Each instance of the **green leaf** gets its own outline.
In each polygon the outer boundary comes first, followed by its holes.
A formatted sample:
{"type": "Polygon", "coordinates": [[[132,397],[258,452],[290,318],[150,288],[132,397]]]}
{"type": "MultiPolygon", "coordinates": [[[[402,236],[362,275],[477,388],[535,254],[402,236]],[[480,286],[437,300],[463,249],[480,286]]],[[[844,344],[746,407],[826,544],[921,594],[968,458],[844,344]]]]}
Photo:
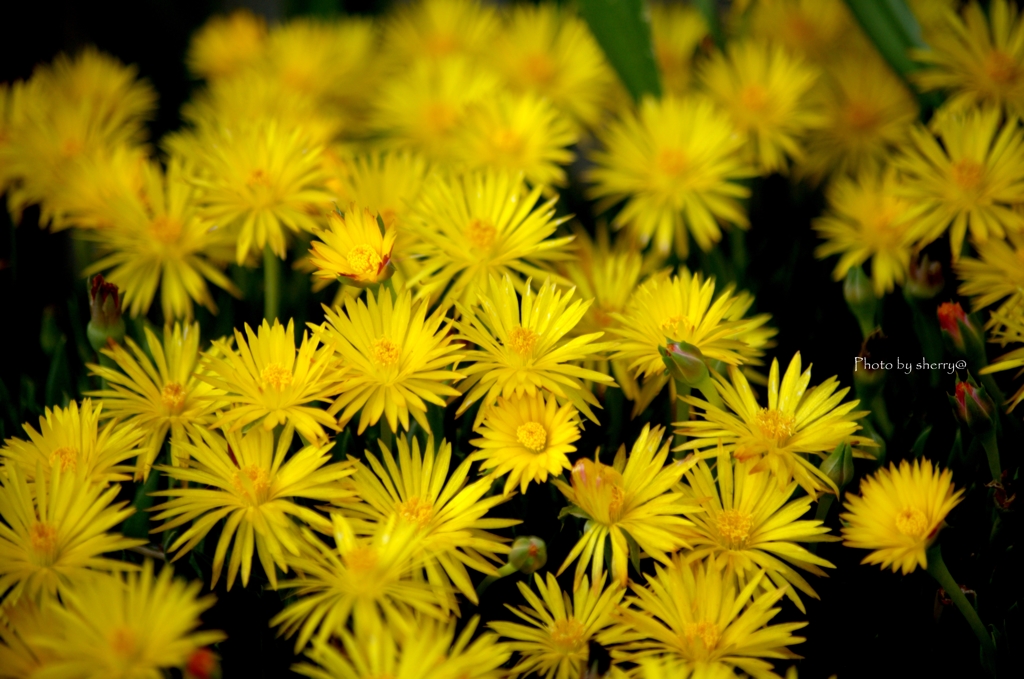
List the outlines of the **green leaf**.
{"type": "Polygon", "coordinates": [[[661,96],[661,82],[654,55],[649,18],[645,10],[642,0],[580,0],[580,13],[588,24],[594,36],[634,100],[638,101],[645,95],[661,96]]]}
{"type": "Polygon", "coordinates": [[[716,0],[695,0],[694,4],[700,12],[716,45],[720,49],[724,49],[725,44],[725,40],[717,10],[717,4],[716,0]]]}
{"type": "Polygon", "coordinates": [[[149,514],[147,510],[152,506],[154,499],[150,494],[156,490],[160,474],[154,466],[145,482],[137,487],[133,505],[135,513],[125,521],[123,532],[125,536],[148,539],[149,514]]]}
{"type": "Polygon", "coordinates": [[[559,512],[558,519],[561,520],[570,515],[582,519],[589,520],[592,518],[585,511],[578,507],[571,504],[562,508],[563,509],[559,512]]]}
{"type": "Polygon", "coordinates": [[[921,37],[920,27],[904,0],[846,0],[847,5],[862,28],[885,59],[901,78],[907,81],[907,75],[919,67],[908,56],[908,49],[925,47],[921,37]]]}
{"type": "Polygon", "coordinates": [[[626,539],[629,549],[630,562],[637,573],[640,573],[640,549],[638,544],[632,536],[627,531],[623,530],[623,533],[626,539]]]}
{"type": "Polygon", "coordinates": [[[58,405],[65,406],[72,391],[71,378],[65,351],[66,339],[62,334],[55,347],[47,378],[45,390],[45,406],[51,406],[58,405]]]}
{"type": "Polygon", "coordinates": [[[915,458],[919,458],[923,455],[928,438],[932,430],[932,426],[928,424],[922,431],[915,441],[912,448],[912,456],[915,458]]]}

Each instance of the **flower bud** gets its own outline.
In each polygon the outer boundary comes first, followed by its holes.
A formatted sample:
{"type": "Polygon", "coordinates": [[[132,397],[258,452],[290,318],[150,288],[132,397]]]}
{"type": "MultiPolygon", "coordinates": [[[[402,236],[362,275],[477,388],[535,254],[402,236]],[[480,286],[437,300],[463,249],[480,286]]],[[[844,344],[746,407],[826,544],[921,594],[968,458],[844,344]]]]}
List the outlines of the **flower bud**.
{"type": "Polygon", "coordinates": [[[513,543],[507,562],[522,573],[529,575],[539,570],[546,564],[547,558],[546,544],[541,538],[533,536],[517,538],[513,543]]]}
{"type": "Polygon", "coordinates": [[[927,254],[920,253],[912,258],[909,265],[909,274],[904,289],[907,294],[918,299],[931,299],[941,292],[945,283],[941,263],[931,261],[927,254]]]}
{"type": "Polygon", "coordinates": [[[185,679],[218,679],[222,676],[219,659],[209,648],[204,647],[196,650],[189,658],[185,667],[184,674],[185,679]]]}
{"type": "Polygon", "coordinates": [[[843,441],[834,450],[821,464],[820,468],[835,484],[840,491],[852,481],[855,472],[853,461],[852,447],[848,441],[843,441]]]}
{"type": "Polygon", "coordinates": [[[847,273],[843,287],[844,297],[848,306],[858,321],[863,336],[867,337],[876,326],[875,320],[877,311],[878,303],[870,280],[860,266],[854,266],[847,273]]]}
{"type": "Polygon", "coordinates": [[[979,349],[983,358],[984,354],[984,341],[979,332],[977,326],[964,311],[959,303],[946,302],[939,305],[937,314],[943,337],[952,350],[959,355],[978,357],[979,349]]]}
{"type": "Polygon", "coordinates": [[[954,396],[948,397],[958,419],[969,427],[973,434],[980,436],[992,430],[993,424],[992,416],[995,410],[995,405],[983,387],[979,387],[969,375],[968,380],[964,381],[957,380],[954,396]]]}
{"type": "Polygon", "coordinates": [[[119,291],[116,285],[106,282],[101,274],[92,278],[90,288],[90,321],[87,327],[87,335],[91,346],[97,352],[107,347],[111,341],[117,344],[123,342],[125,334],[125,324],[121,314],[121,308],[119,291]]]}
{"type": "Polygon", "coordinates": [[[674,379],[692,387],[702,385],[709,378],[709,374],[705,359],[699,348],[689,343],[683,341],[675,342],[670,341],[665,347],[659,346],[659,352],[670,376],[674,379]]]}

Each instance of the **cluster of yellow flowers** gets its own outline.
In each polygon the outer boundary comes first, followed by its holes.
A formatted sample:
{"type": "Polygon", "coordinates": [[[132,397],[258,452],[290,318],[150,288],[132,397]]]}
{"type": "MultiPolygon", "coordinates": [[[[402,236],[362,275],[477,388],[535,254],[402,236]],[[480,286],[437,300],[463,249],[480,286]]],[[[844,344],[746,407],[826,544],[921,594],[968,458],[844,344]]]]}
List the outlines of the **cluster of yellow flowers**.
{"type": "MultiPolygon", "coordinates": [[[[776,334],[749,294],[678,263],[692,241],[709,252],[729,229],[748,229],[749,179],[776,173],[827,185],[828,213],[817,222],[821,258],[840,254],[836,278],[869,260],[877,297],[912,278],[922,247],[948,233],[965,293],[981,307],[1001,303],[990,325],[995,341],[1021,344],[990,369],[1024,367],[1024,22],[1007,0],[921,17],[928,43],[917,85],[953,94],[925,127],[912,93],[879,56],[840,0],[737,2],[725,25],[736,37],[719,51],[697,9],[679,6],[652,7],[653,44],[665,95],[633,104],[576,10],[553,3],[497,9],[473,0],[419,0],[381,19],[295,20],[272,26],[246,11],[212,19],[193,37],[187,65],[205,84],[181,112],[188,126],[159,141],[159,159],[143,134],[157,95],[132,69],[90,49],[39,68],[29,81],[0,86],[0,185],[14,214],[35,203],[52,229],[73,228],[96,253],[90,269],[120,287],[128,314],[149,317],[158,292],[165,330],[106,344],[91,371],[104,387],[46,415],[0,449],[0,676],[156,677],[224,636],[197,628],[213,598],[197,596],[202,584],[263,582],[291,598],[272,624],[307,657],[294,669],[308,677],[581,677],[597,644],[611,651],[607,677],[778,677],[772,661],[792,659],[803,622],[772,623],[782,607],[818,597],[807,578],[834,566],[805,545],[839,539],[810,510],[840,487],[821,462],[837,449],[870,459],[878,443],[860,428],[866,414],[834,377],[814,385],[800,355],[756,373],[776,334]],[[492,512],[514,494],[550,481],[584,529],[562,565],[518,587],[528,606],[512,610],[522,621],[455,626],[467,604],[481,601],[473,577],[499,575],[502,559],[537,571],[538,550],[510,546],[518,522],[492,512]],[[265,266],[267,297],[289,252],[317,286],[342,283],[321,321],[301,330],[275,316],[204,346],[193,305],[216,309],[210,285],[240,295],[228,268],[265,266]],[[610,389],[619,388],[638,417],[665,390],[681,408],[674,440],[653,424],[604,461],[575,454],[584,427],[598,425],[610,389]],[[202,548],[212,559],[211,582],[186,584],[151,563],[164,552],[120,531],[130,514],[121,484],[157,474],[153,519],[172,562],[202,548]],[[598,213],[619,206],[606,230],[565,224],[559,191],[580,180],[598,213]],[[476,434],[466,455],[442,437],[441,417],[463,418],[476,434]],[[334,449],[344,431],[381,439],[361,456],[334,449]],[[672,372],[674,352],[710,371],[691,385],[672,372]],[[564,592],[556,577],[575,562],[575,576],[564,592]]],[[[873,550],[865,561],[910,572],[920,565],[958,496],[950,476],[926,460],[879,470],[847,504],[846,544],[873,550]]]]}

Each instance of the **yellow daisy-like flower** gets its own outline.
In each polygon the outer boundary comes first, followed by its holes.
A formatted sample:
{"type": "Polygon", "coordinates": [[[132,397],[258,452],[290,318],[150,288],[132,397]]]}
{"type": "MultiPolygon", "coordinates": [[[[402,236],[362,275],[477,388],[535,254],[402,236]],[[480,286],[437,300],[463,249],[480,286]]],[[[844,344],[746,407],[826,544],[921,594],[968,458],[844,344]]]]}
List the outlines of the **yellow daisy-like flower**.
{"type": "Polygon", "coordinates": [[[358,537],[349,521],[336,513],[332,517],[335,546],[328,546],[308,531],[304,531],[305,539],[300,542],[300,555],[285,558],[298,577],[279,582],[280,589],[295,589],[296,599],[271,621],[272,626],[280,625],[282,634],[289,636],[298,634],[295,648],[297,653],[312,639],[316,646],[340,633],[353,615],[356,628],[362,625],[380,625],[382,614],[386,624],[399,634],[415,634],[417,622],[414,612],[436,619],[445,619],[437,600],[451,595],[446,592],[439,593],[428,582],[409,578],[419,565],[416,559],[422,537],[413,525],[379,524],[372,536],[358,537]]]}
{"type": "Polygon", "coordinates": [[[226,432],[226,438],[205,428],[192,436],[192,445],[183,446],[190,457],[188,467],[157,466],[161,472],[184,483],[179,487],[156,492],[151,495],[171,498],[154,508],[156,521],[165,521],[152,532],[160,532],[192,524],[177,535],[167,551],[176,551],[174,560],[180,559],[204,539],[214,526],[225,520],[214,555],[211,588],[216,585],[225,562],[228,548],[234,543],[227,573],[227,587],[229,591],[240,570],[243,587],[248,585],[255,550],[273,589],[277,586],[276,566],[287,572],[285,553],[299,555],[299,536],[293,518],[323,533],[330,533],[330,520],[295,500],[338,501],[352,494],[338,482],[356,472],[350,462],[330,463],[333,444],[307,446],[289,457],[288,453],[293,440],[294,426],[288,425],[282,432],[275,446],[273,433],[256,427],[245,434],[226,432]],[[189,481],[201,487],[188,487],[189,481]]]}
{"type": "Polygon", "coordinates": [[[703,251],[708,251],[721,237],[720,221],[745,229],[749,224],[740,200],[749,196],[749,189],[738,182],[754,173],[741,158],[745,141],[732,124],[709,100],[701,96],[678,97],[669,94],[660,100],[648,97],[641,102],[638,113],[628,112],[602,134],[604,149],[591,154],[596,167],[585,176],[593,185],[590,196],[601,200],[598,207],[602,210],[626,199],[626,204],[612,222],[616,228],[627,226],[645,244],[653,238],[655,248],[661,255],[668,254],[674,240],[676,252],[684,258],[688,251],[688,232],[703,251]]]}
{"type": "Polygon", "coordinates": [[[474,104],[495,95],[499,88],[499,79],[494,73],[481,67],[478,63],[462,58],[449,58],[439,63],[416,62],[409,68],[385,80],[374,102],[374,108],[369,123],[372,130],[384,136],[382,144],[387,147],[411,150],[423,154],[428,160],[449,162],[453,159],[455,146],[467,109],[474,104]]]}
{"type": "Polygon", "coordinates": [[[106,278],[124,291],[123,303],[134,317],[148,313],[159,286],[161,307],[164,319],[191,318],[194,301],[216,312],[216,306],[207,286],[207,281],[239,297],[241,293],[220,268],[223,263],[230,260],[234,239],[231,233],[199,218],[197,206],[197,190],[185,181],[182,158],[171,158],[166,176],[154,162],[144,165],[142,192],[132,195],[123,195],[108,204],[106,218],[111,226],[86,232],[106,255],[85,270],[86,276],[105,271],[106,278]]]}
{"type": "Polygon", "coordinates": [[[943,107],[948,111],[960,111],[976,105],[992,105],[1002,108],[1010,115],[1024,116],[1024,23],[1015,4],[1006,0],[992,0],[986,12],[978,2],[971,2],[964,10],[962,19],[950,7],[944,12],[942,30],[934,32],[929,41],[930,49],[914,50],[911,55],[918,61],[931,66],[912,75],[913,80],[924,90],[946,90],[952,94],[943,107]]]}
{"type": "MultiPolygon", "coordinates": [[[[845,49],[841,52],[849,52],[851,37],[863,39],[852,16],[842,0],[775,0],[768,2],[753,3],[750,25],[754,37],[780,44],[793,54],[801,56],[815,63],[822,63],[835,59],[841,45],[845,49]]],[[[749,3],[737,3],[737,9],[749,3]]]]}
{"type": "Polygon", "coordinates": [[[807,625],[803,622],[768,624],[780,609],[774,606],[783,595],[782,589],[755,595],[761,578],[756,576],[744,587],[738,587],[734,577],[705,562],[690,562],[677,562],[667,569],[656,565],[656,575],[648,579],[647,587],[634,586],[634,596],[627,600],[631,606],[620,613],[624,634],[632,634],[636,640],[621,646],[625,659],[636,662],[662,655],[668,662],[683,662],[712,676],[721,676],[726,669],[738,670],[755,679],[778,679],[768,659],[799,658],[786,647],[806,640],[791,633],[807,625]]]}
{"type": "MultiPolygon", "coordinates": [[[[1020,304],[1013,309],[993,313],[992,322],[994,327],[990,336],[990,342],[997,343],[1005,348],[1009,344],[1023,345],[993,360],[991,364],[980,371],[983,375],[1007,370],[1024,368],[1024,304],[1020,304]]],[[[1011,411],[1024,400],[1024,383],[1017,390],[1007,401],[1007,412],[1011,411]]],[[[1016,377],[1020,378],[1024,372],[1024,370],[1017,373],[1016,377]]]]}
{"type": "MultiPolygon", "coordinates": [[[[666,656],[657,656],[643,658],[628,676],[638,679],[736,679],[737,675],[733,667],[725,664],[690,663],[679,659],[666,656]]],[[[787,672],[786,679],[796,679],[796,674],[787,672]]]]}
{"type": "Polygon", "coordinates": [[[787,158],[800,159],[803,154],[801,141],[809,130],[821,124],[822,116],[812,108],[808,94],[819,76],[818,70],[798,57],[789,56],[782,47],[759,42],[747,41],[730,46],[727,54],[715,53],[701,68],[700,79],[704,89],[729,116],[738,131],[749,139],[744,154],[764,174],[787,170],[787,158]]]}
{"type": "Polygon", "coordinates": [[[506,608],[528,624],[508,622],[493,622],[488,625],[503,637],[511,640],[508,646],[519,654],[519,661],[511,671],[512,676],[536,674],[547,679],[577,679],[585,674],[589,658],[588,641],[602,637],[602,632],[613,624],[613,615],[627,590],[615,585],[605,586],[604,578],[595,582],[592,588],[586,576],[572,595],[561,590],[554,575],[549,572],[544,580],[538,572],[533,575],[539,598],[525,582],[517,583],[519,590],[531,607],[514,608],[506,604],[506,608]]]}
{"type": "Polygon", "coordinates": [[[29,480],[34,480],[38,463],[42,465],[44,477],[48,479],[53,469],[82,472],[91,482],[102,484],[129,480],[132,467],[123,463],[139,454],[139,446],[143,444],[144,432],[131,423],[118,424],[113,420],[100,430],[99,423],[103,403],[94,404],[91,399],[85,398],[80,405],[74,401],[66,408],[47,408],[43,416],[39,418],[39,432],[27,423],[23,425],[29,441],[16,438],[7,439],[0,455],[8,466],[18,466],[29,480]]]}
{"type": "Polygon", "coordinates": [[[552,237],[566,218],[555,218],[555,198],[538,205],[542,192],[541,186],[528,191],[522,177],[494,171],[437,177],[426,187],[409,222],[408,229],[418,241],[412,248],[421,261],[421,267],[410,283],[419,288],[419,296],[458,301],[465,305],[473,304],[492,276],[510,276],[522,287],[521,278],[547,276],[549,263],[569,259],[568,246],[573,237],[552,237]]]}
{"type": "Polygon", "coordinates": [[[145,328],[146,351],[127,336],[128,351],[120,345],[103,349],[102,353],[112,360],[120,370],[88,363],[91,373],[105,380],[110,388],[88,394],[102,400],[105,407],[101,417],[123,419],[136,425],[146,436],[136,463],[136,478],[146,478],[170,431],[172,464],[177,465],[187,462],[187,456],[180,447],[188,442],[187,433],[198,434],[198,428],[213,422],[209,411],[217,405],[208,398],[216,391],[195,377],[199,354],[200,328],[198,322],[190,325],[177,324],[164,330],[162,342],[149,328],[145,328]]]}
{"type": "Polygon", "coordinates": [[[227,16],[213,16],[192,36],[186,57],[186,63],[193,76],[209,79],[218,79],[233,75],[255,62],[263,53],[267,31],[266,23],[263,17],[246,10],[236,10],[227,16]]]}
{"type": "Polygon", "coordinates": [[[974,241],[984,242],[991,236],[1001,238],[1008,232],[1020,232],[1024,227],[1024,217],[1010,208],[1024,199],[1024,132],[1015,118],[1003,123],[1001,111],[994,109],[971,110],[962,115],[946,116],[938,125],[938,139],[920,125],[911,131],[911,143],[891,162],[901,173],[902,192],[915,208],[914,235],[926,243],[936,239],[949,229],[953,259],[958,259],[969,228],[974,241]]]}
{"type": "Polygon", "coordinates": [[[362,409],[357,433],[362,434],[369,425],[376,424],[383,414],[391,431],[409,430],[409,414],[426,430],[431,431],[426,417],[427,403],[445,407],[445,397],[457,396],[459,392],[449,385],[465,376],[452,368],[465,357],[457,352],[461,346],[449,335],[442,308],[427,317],[427,301],[416,304],[415,310],[409,291],[396,296],[390,290],[382,288],[376,295],[368,290],[366,299],[348,299],[343,310],[325,308],[326,323],[323,329],[324,338],[333,345],[347,369],[339,386],[340,394],[329,410],[332,415],[341,412],[340,422],[343,427],[362,409]]]}
{"type": "Polygon", "coordinates": [[[860,401],[842,402],[850,387],[837,390],[839,383],[835,376],[809,389],[811,366],[803,370],[799,351],[793,357],[780,383],[778,359],[774,359],[769,374],[767,407],[761,407],[742,372],[730,366],[728,378],[714,374],[715,385],[727,409],[719,408],[703,400],[689,396],[682,400],[701,409],[701,418],[680,423],[678,432],[694,439],[682,445],[680,450],[693,450],[707,457],[719,446],[740,461],[753,460],[757,462],[747,470],[752,474],[770,471],[774,481],[782,490],[794,479],[813,498],[821,492],[837,492],[834,482],[805,455],[816,455],[824,457],[843,441],[849,441],[858,457],[870,456],[857,447],[877,447],[876,443],[868,437],[854,435],[861,428],[858,422],[867,411],[854,411],[860,401]]]}
{"type": "Polygon", "coordinates": [[[538,5],[517,4],[509,9],[504,28],[493,49],[488,49],[488,55],[513,91],[520,93],[530,92],[545,97],[570,118],[576,127],[595,128],[603,117],[603,107],[615,78],[599,46],[582,19],[555,3],[542,3],[538,5]]]}
{"type": "Polygon", "coordinates": [[[507,398],[513,394],[533,396],[543,389],[570,402],[591,420],[598,422],[590,405],[600,405],[585,380],[614,385],[613,379],[605,374],[577,366],[576,362],[593,359],[615,345],[596,342],[604,333],[593,333],[564,340],[586,312],[591,303],[572,299],[574,290],[563,292],[552,282],[546,282],[535,295],[528,280],[520,302],[510,276],[499,281],[492,277],[488,293],[479,295],[479,306],[465,307],[460,304],[461,319],[456,322],[460,339],[480,348],[466,352],[466,359],[472,363],[462,370],[468,378],[460,387],[465,397],[456,415],[462,415],[474,402],[481,401],[481,408],[476,421],[482,419],[486,408],[500,396],[507,398]]]}
{"type": "Polygon", "coordinates": [[[856,177],[839,177],[828,188],[829,213],[814,222],[814,228],[825,241],[815,251],[816,258],[824,258],[839,254],[840,258],[833,272],[835,281],[842,281],[850,269],[869,260],[874,292],[878,298],[893,291],[896,284],[902,285],[908,274],[914,241],[911,233],[914,226],[909,201],[898,194],[898,180],[894,171],[882,171],[873,168],[863,172],[856,177]]]}
{"type": "Polygon", "coordinates": [[[911,463],[905,460],[897,467],[894,463],[860,482],[859,496],[847,494],[846,503],[847,513],[842,514],[844,546],[873,550],[861,563],[880,564],[882,569],[891,567],[893,572],[900,570],[906,575],[918,567],[927,568],[926,551],[944,524],[945,517],[961,500],[963,490],[955,490],[950,470],[941,471],[927,459],[919,459],[911,463]]]}
{"type": "Polygon", "coordinates": [[[420,193],[428,173],[428,164],[421,155],[405,151],[385,151],[357,155],[343,154],[339,159],[336,175],[328,184],[338,193],[341,204],[353,203],[380,216],[386,227],[396,227],[401,238],[403,228],[420,193]]]}
{"type": "Polygon", "coordinates": [[[55,656],[43,673],[59,677],[80,677],[91,679],[126,677],[141,679],[157,679],[174,668],[182,668],[197,649],[226,639],[221,631],[195,631],[201,622],[199,616],[214,603],[214,596],[198,597],[202,583],[172,579],[173,569],[166,566],[154,577],[152,562],[147,560],[140,571],[128,573],[124,576],[95,576],[93,580],[62,595],[64,606],[50,609],[57,629],[37,642],[55,656]]]}
{"type": "Polygon", "coordinates": [[[385,226],[383,231],[377,223],[378,217],[365,208],[361,209],[352,203],[347,213],[331,212],[328,217],[329,229],[316,232],[316,236],[320,239],[312,243],[310,259],[317,268],[315,276],[329,281],[342,276],[358,286],[375,284],[387,279],[391,273],[389,266],[397,234],[394,226],[385,226]]]}
{"type": "Polygon", "coordinates": [[[56,655],[40,647],[36,640],[52,632],[54,628],[53,616],[49,614],[51,607],[34,601],[29,597],[20,597],[17,601],[5,600],[0,609],[0,668],[3,668],[5,679],[27,679],[38,675],[51,661],[56,655]]]}
{"type": "Polygon", "coordinates": [[[685,94],[690,90],[694,74],[694,60],[698,49],[709,33],[706,22],[697,8],[693,6],[674,3],[658,3],[650,4],[652,37],[654,53],[659,69],[663,91],[679,96],[685,94]]]}
{"type": "Polygon", "coordinates": [[[571,469],[567,454],[576,450],[574,442],[581,437],[577,410],[569,403],[559,407],[554,397],[545,398],[543,391],[530,395],[516,395],[509,398],[498,397],[497,403],[487,408],[481,424],[474,429],[482,436],[470,442],[479,450],[470,457],[481,460],[481,470],[494,470],[490,475],[496,477],[508,474],[503,492],[506,496],[518,485],[524,494],[530,482],[545,483],[548,477],[560,474],[563,469],[571,469]]]}
{"type": "Polygon", "coordinates": [[[272,327],[265,319],[256,334],[246,323],[244,336],[236,329],[234,335],[237,351],[224,340],[214,341],[215,352],[207,352],[203,367],[205,372],[198,374],[198,378],[225,393],[209,397],[224,404],[226,408],[212,426],[216,428],[229,426],[235,431],[254,423],[260,423],[268,431],[289,421],[308,442],[327,439],[324,427],[337,429],[336,420],[322,409],[310,404],[318,401],[326,402],[338,392],[343,370],[333,358],[334,346],[321,346],[318,336],[310,337],[304,331],[301,345],[296,351],[294,323],[291,319],[286,327],[275,319],[272,327]]]}
{"type": "Polygon", "coordinates": [[[473,0],[419,0],[409,6],[404,7],[393,15],[385,28],[384,43],[384,54],[395,62],[396,67],[403,67],[410,63],[441,59],[458,55],[474,57],[483,55],[492,45],[500,24],[494,8],[473,0]]]}
{"type": "Polygon", "coordinates": [[[580,459],[573,468],[570,485],[556,479],[555,484],[575,508],[569,512],[587,519],[584,535],[573,548],[559,569],[559,574],[578,558],[573,589],[579,589],[588,563],[592,566],[592,578],[595,583],[604,577],[605,552],[610,547],[611,576],[622,588],[628,584],[628,564],[631,557],[637,564],[641,552],[663,563],[669,563],[668,554],[688,545],[684,530],[693,523],[681,515],[687,510],[700,511],[694,504],[672,489],[691,465],[678,460],[666,466],[670,445],[669,440],[662,445],[664,428],[645,426],[627,457],[624,444],[619,450],[611,466],[587,459],[580,459]]]}
{"type": "Polygon", "coordinates": [[[972,307],[976,311],[1001,302],[997,312],[1006,313],[1017,307],[1024,306],[1024,236],[1010,233],[1008,240],[991,239],[976,245],[978,258],[962,258],[954,265],[961,282],[957,292],[961,295],[972,297],[972,307]]]}
{"type": "Polygon", "coordinates": [[[888,164],[893,150],[905,142],[918,115],[918,109],[914,96],[877,54],[846,55],[837,63],[831,66],[813,91],[813,104],[824,116],[822,124],[809,131],[805,144],[805,156],[794,173],[817,182],[830,175],[852,174],[856,176],[871,168],[888,164]]]}
{"type": "Polygon", "coordinates": [[[37,480],[31,487],[16,465],[6,465],[4,474],[0,474],[0,544],[0,596],[13,603],[23,594],[37,601],[44,595],[64,595],[92,570],[121,570],[134,568],[131,564],[100,556],[145,544],[145,540],[131,539],[109,531],[135,512],[124,502],[112,504],[120,491],[117,484],[105,489],[80,472],[55,470],[47,480],[37,480]]]}
{"type": "MultiPolygon", "coordinates": [[[[497,560],[497,554],[509,554],[508,540],[488,531],[517,525],[521,521],[510,519],[486,518],[487,512],[505,500],[500,496],[484,497],[490,490],[491,478],[482,479],[466,484],[471,460],[466,460],[449,475],[452,453],[452,446],[443,439],[436,449],[431,435],[422,451],[418,438],[413,437],[411,442],[403,435],[397,439],[397,459],[382,442],[383,463],[370,452],[365,452],[368,465],[360,465],[352,481],[359,504],[342,506],[340,512],[354,518],[364,518],[375,524],[385,524],[392,520],[413,525],[420,531],[423,556],[422,568],[428,581],[440,591],[449,591],[453,586],[475,604],[479,602],[466,568],[489,574],[497,573],[491,562],[497,560]]],[[[453,600],[449,604],[457,610],[457,603],[453,600]]]]}
{"type": "Polygon", "coordinates": [[[577,143],[578,137],[568,119],[548,100],[532,93],[514,94],[505,92],[481,101],[470,109],[459,129],[460,137],[455,144],[456,160],[470,170],[492,169],[501,172],[522,173],[531,185],[548,187],[566,185],[566,174],[562,167],[571,164],[575,155],[567,148],[577,143]]]}
{"type": "Polygon", "coordinates": [[[191,180],[202,189],[202,216],[223,226],[237,229],[236,261],[241,264],[251,252],[260,252],[266,247],[283,260],[286,250],[286,232],[314,231],[319,227],[314,215],[330,202],[331,196],[322,189],[326,178],[321,161],[322,148],[310,144],[299,127],[287,132],[274,122],[227,128],[212,122],[200,127],[195,137],[183,139],[176,149],[197,163],[197,174],[191,180]]]}
{"type": "Polygon", "coordinates": [[[628,362],[628,370],[645,381],[634,405],[634,415],[639,414],[670,381],[659,349],[671,342],[684,341],[697,347],[707,359],[721,361],[730,365],[757,364],[775,330],[765,325],[770,317],[766,314],[744,317],[754,300],[748,293],[733,294],[731,285],[715,297],[715,282],[713,278],[704,279],[700,273],[692,274],[684,267],[677,276],[655,276],[639,287],[630,299],[624,312],[610,314],[619,324],[609,331],[623,338],[611,358],[628,362]]]}
{"type": "Polygon", "coordinates": [[[415,621],[415,634],[401,634],[387,626],[361,625],[353,633],[344,629],[339,631],[338,642],[316,642],[306,654],[317,666],[304,663],[294,666],[292,670],[312,679],[375,679],[382,677],[397,679],[500,679],[506,676],[502,667],[510,655],[507,645],[500,643],[494,633],[486,632],[473,639],[479,620],[474,616],[456,638],[455,623],[439,623],[428,619],[415,621]]]}
{"type": "Polygon", "coordinates": [[[693,550],[687,558],[706,558],[711,566],[736,574],[740,588],[764,570],[761,587],[765,589],[781,588],[802,612],[806,612],[797,590],[817,599],[818,595],[794,567],[825,577],[822,567],[835,568],[832,564],[796,543],[839,540],[826,534],[830,531],[820,520],[801,520],[809,513],[813,500],[806,494],[792,499],[797,486],[796,481],[780,488],[772,474],[750,473],[755,462],[734,460],[721,448],[717,457],[717,476],[702,458],[686,476],[686,484],[681,488],[703,511],[699,513],[685,513],[695,526],[685,534],[693,550]]]}

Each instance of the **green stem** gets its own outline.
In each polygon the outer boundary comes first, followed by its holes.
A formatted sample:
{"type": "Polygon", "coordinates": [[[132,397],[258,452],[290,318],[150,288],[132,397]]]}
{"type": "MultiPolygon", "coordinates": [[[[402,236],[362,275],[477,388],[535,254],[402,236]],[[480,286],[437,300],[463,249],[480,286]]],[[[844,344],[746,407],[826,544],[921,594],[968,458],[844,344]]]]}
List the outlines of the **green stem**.
{"type": "Polygon", "coordinates": [[[265,299],[264,318],[272,323],[279,316],[280,300],[281,261],[273,252],[268,243],[264,250],[264,287],[265,299]]]}
{"type": "Polygon", "coordinates": [[[887,407],[883,396],[880,391],[871,401],[870,410],[873,417],[884,438],[888,440],[892,437],[894,430],[894,426],[887,413],[887,407]]]}
{"type": "Polygon", "coordinates": [[[478,600],[482,595],[493,583],[502,578],[518,571],[511,563],[507,563],[499,569],[496,575],[489,575],[477,586],[476,591],[478,600]]]}
{"type": "Polygon", "coordinates": [[[966,619],[977,637],[981,645],[983,666],[994,676],[995,672],[995,648],[991,635],[949,571],[943,560],[939,543],[935,543],[927,552],[927,570],[944,590],[966,619]]]}
{"type": "MultiPolygon", "coordinates": [[[[677,380],[674,381],[675,401],[675,420],[673,424],[687,422],[689,419],[690,405],[683,399],[691,394],[691,386],[677,380]]],[[[678,433],[674,433],[673,447],[677,447],[685,443],[686,439],[685,435],[678,433]]],[[[685,451],[677,451],[675,456],[680,457],[685,455],[685,451]]]]}
{"type": "Polygon", "coordinates": [[[388,448],[388,450],[393,450],[393,434],[385,418],[380,421],[380,443],[388,448]]]}
{"type": "Polygon", "coordinates": [[[989,468],[994,482],[999,483],[1002,477],[1002,470],[996,436],[994,430],[991,430],[979,438],[986,453],[989,468]]]}

